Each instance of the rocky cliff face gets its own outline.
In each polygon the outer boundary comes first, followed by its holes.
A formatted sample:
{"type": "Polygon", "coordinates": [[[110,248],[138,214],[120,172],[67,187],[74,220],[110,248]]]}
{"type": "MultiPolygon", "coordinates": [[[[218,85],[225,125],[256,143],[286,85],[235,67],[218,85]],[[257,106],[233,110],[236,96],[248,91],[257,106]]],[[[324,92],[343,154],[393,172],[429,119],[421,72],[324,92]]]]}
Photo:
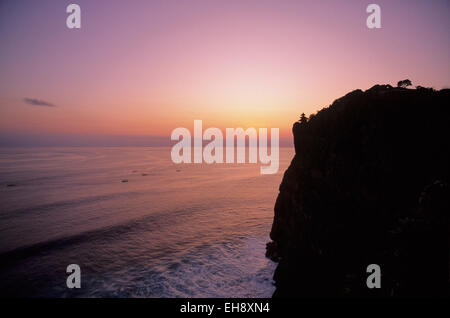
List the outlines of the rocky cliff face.
{"type": "Polygon", "coordinates": [[[266,255],[279,263],[274,276],[276,287],[275,297],[332,296],[425,296],[448,295],[449,269],[449,237],[450,189],[449,185],[450,155],[450,90],[414,89],[394,88],[389,85],[377,85],[366,91],[356,90],[337,100],[308,119],[294,124],[293,131],[296,154],[284,176],[275,206],[275,214],[266,255]],[[365,282],[369,274],[365,271],[369,264],[380,264],[382,277],[380,289],[369,289],[365,282]]]}

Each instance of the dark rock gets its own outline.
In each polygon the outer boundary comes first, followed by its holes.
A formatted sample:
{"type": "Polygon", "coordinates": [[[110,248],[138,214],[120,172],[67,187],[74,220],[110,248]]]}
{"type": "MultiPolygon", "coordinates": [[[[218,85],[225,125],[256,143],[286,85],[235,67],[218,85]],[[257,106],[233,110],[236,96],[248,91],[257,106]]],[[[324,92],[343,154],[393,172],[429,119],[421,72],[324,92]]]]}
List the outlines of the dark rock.
{"type": "Polygon", "coordinates": [[[449,295],[449,222],[450,118],[450,89],[441,90],[394,88],[389,85],[377,85],[366,91],[356,90],[339,99],[302,123],[296,122],[293,127],[295,155],[283,178],[275,205],[275,214],[270,236],[273,241],[267,245],[267,257],[279,261],[274,277],[276,288],[275,297],[318,296],[435,296],[449,295]],[[368,264],[380,264],[382,275],[382,289],[368,289],[366,285],[368,264]]]}
{"type": "Polygon", "coordinates": [[[266,257],[270,258],[273,261],[277,262],[281,259],[280,258],[277,251],[277,246],[276,242],[268,242],[266,245],[266,257]]]}

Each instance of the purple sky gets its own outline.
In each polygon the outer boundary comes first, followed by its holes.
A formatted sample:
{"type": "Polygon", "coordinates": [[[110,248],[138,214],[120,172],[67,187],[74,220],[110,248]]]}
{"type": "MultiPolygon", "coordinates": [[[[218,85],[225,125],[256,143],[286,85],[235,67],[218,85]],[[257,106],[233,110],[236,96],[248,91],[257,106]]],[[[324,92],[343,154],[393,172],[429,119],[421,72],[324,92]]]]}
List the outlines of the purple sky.
{"type": "Polygon", "coordinates": [[[450,1],[373,1],[381,6],[382,28],[375,30],[366,27],[368,1],[268,1],[264,0],[114,1],[22,1],[0,1],[0,145],[43,144],[91,144],[141,144],[143,136],[152,136],[148,144],[159,144],[176,126],[192,129],[193,119],[201,119],[206,127],[251,127],[280,128],[281,138],[290,139],[291,126],[301,113],[313,113],[355,88],[367,89],[378,83],[395,84],[398,80],[410,78],[414,85],[431,86],[437,89],[450,86],[450,70],[449,53],[450,1]],[[81,5],[82,29],[72,31],[66,27],[66,6],[73,2],[81,5]]]}

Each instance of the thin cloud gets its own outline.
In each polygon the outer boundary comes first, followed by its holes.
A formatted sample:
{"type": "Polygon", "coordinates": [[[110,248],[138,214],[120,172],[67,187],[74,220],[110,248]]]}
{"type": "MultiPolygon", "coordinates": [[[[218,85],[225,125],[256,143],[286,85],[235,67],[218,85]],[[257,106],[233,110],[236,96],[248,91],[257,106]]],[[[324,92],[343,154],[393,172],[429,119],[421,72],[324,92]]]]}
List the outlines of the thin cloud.
{"type": "Polygon", "coordinates": [[[53,107],[57,107],[56,105],[49,102],[48,102],[41,100],[33,98],[23,98],[24,102],[30,105],[36,106],[53,107]]]}

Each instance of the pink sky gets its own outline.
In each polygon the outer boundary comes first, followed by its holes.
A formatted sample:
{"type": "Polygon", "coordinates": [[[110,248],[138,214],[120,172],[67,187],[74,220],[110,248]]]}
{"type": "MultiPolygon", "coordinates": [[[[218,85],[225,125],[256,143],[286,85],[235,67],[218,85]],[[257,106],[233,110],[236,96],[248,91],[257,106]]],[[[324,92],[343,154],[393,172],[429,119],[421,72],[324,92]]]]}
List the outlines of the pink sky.
{"type": "Polygon", "coordinates": [[[357,88],[366,89],[378,83],[394,83],[407,77],[416,85],[431,86],[437,89],[450,86],[449,42],[448,38],[450,1],[377,1],[382,11],[382,28],[376,30],[365,27],[367,1],[266,1],[262,0],[156,1],[77,1],[82,11],[82,29],[72,31],[66,27],[65,1],[2,1],[0,7],[0,133],[5,134],[54,134],[168,136],[175,127],[192,128],[194,119],[202,119],[205,127],[252,127],[280,128],[281,137],[289,138],[292,124],[302,112],[313,113],[350,91],[357,88]],[[39,99],[57,107],[33,105],[24,102],[24,98],[39,99]]]}

